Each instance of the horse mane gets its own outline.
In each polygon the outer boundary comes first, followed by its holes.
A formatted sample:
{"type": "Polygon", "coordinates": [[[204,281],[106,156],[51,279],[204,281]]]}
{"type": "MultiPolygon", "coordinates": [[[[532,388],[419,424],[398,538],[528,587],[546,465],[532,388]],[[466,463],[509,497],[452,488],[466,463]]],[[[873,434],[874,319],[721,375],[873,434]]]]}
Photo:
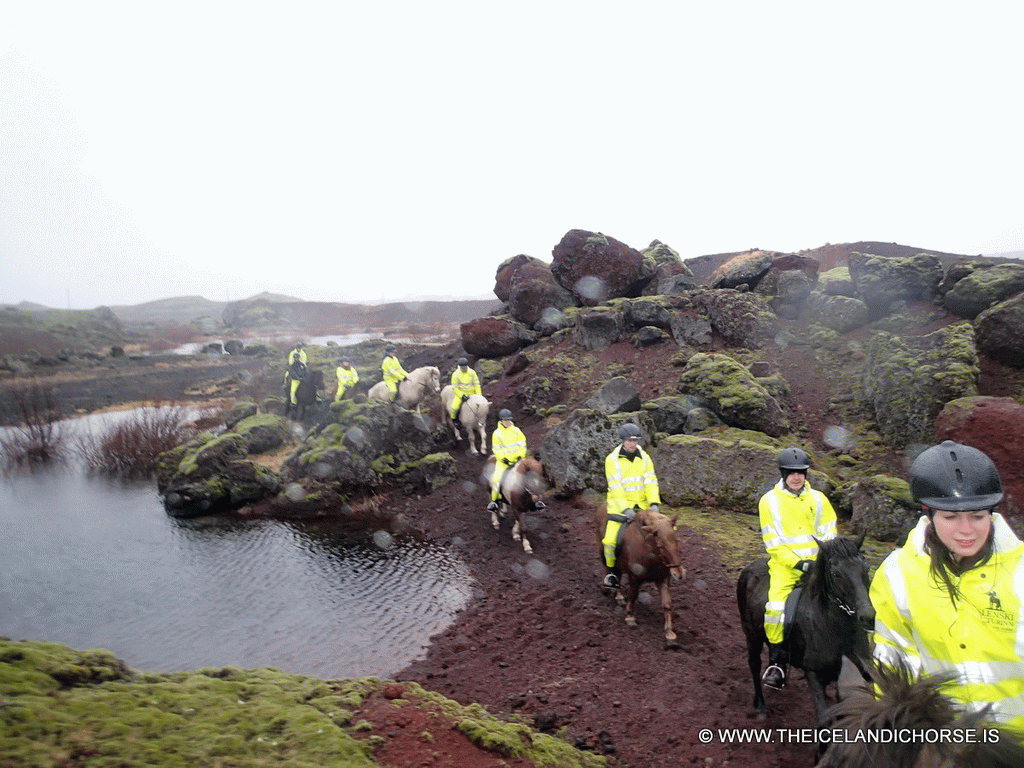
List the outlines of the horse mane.
{"type": "Polygon", "coordinates": [[[819,545],[819,550],[811,572],[811,577],[808,582],[808,588],[811,592],[819,594],[833,594],[838,590],[828,564],[832,560],[846,560],[863,558],[859,541],[837,536],[828,540],[822,540],[816,539],[819,545]]]}
{"type": "Polygon", "coordinates": [[[986,708],[976,712],[964,712],[963,707],[943,693],[942,689],[957,677],[955,671],[919,677],[902,661],[894,665],[874,663],[868,670],[878,694],[866,685],[858,686],[851,694],[828,710],[829,727],[865,735],[872,731],[888,733],[903,730],[918,733],[940,728],[960,733],[960,737],[924,742],[919,739],[872,741],[862,738],[833,743],[817,766],[832,768],[869,768],[880,765],[914,766],[918,768],[992,768],[1024,765],[1024,737],[1004,728],[997,743],[987,743],[983,730],[997,728],[986,708]]]}
{"type": "Polygon", "coordinates": [[[664,562],[669,563],[671,559],[669,546],[670,538],[674,532],[671,521],[665,514],[649,509],[642,509],[637,512],[637,522],[644,535],[664,562]]]}

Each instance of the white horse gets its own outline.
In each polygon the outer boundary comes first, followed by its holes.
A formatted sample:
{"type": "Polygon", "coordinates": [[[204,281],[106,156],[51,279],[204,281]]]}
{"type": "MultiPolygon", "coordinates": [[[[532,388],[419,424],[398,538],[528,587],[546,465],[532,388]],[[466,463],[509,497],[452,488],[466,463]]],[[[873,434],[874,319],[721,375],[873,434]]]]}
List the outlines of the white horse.
{"type": "MultiPolygon", "coordinates": [[[[460,409],[459,420],[467,435],[469,453],[487,455],[486,424],[490,403],[484,396],[474,394],[465,399],[460,409]],[[480,445],[479,452],[476,447],[477,437],[480,445]]],[[[445,418],[453,432],[457,443],[460,438],[455,426],[448,417],[454,398],[454,388],[449,384],[442,389],[440,394],[443,412],[445,418]]]]}
{"type": "MultiPolygon", "coordinates": [[[[406,408],[420,410],[420,405],[430,393],[435,395],[440,392],[440,377],[439,368],[432,366],[425,366],[414,369],[398,386],[398,392],[397,401],[406,408]]],[[[373,385],[367,393],[368,400],[389,401],[389,393],[385,382],[381,381],[373,385]]]]}

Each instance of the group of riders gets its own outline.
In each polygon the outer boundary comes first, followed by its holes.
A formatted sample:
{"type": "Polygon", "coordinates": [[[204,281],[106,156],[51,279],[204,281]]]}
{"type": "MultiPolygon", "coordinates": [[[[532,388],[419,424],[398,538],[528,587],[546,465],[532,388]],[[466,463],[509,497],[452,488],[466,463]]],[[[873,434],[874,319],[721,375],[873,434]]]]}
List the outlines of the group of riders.
{"type": "MultiPolygon", "coordinates": [[[[869,593],[875,611],[874,654],[879,663],[904,666],[916,675],[949,674],[953,680],[943,691],[973,711],[985,710],[995,721],[1024,733],[1024,545],[996,509],[1004,497],[1001,477],[991,458],[976,448],[947,440],[920,452],[909,469],[910,491],[922,514],[903,545],[887,556],[874,575],[869,593]]],[[[803,449],[788,446],[776,456],[780,480],[758,500],[761,534],[768,557],[769,587],[763,625],[769,648],[769,663],[762,677],[764,686],[782,691],[786,685],[789,657],[785,635],[787,597],[813,568],[820,542],[837,537],[837,516],[827,497],[808,483],[811,460],[803,449]]],[[[643,509],[661,510],[660,490],[653,459],[641,446],[643,433],[635,423],[624,423],[617,431],[621,442],[605,457],[607,524],[601,544],[605,573],[600,586],[611,591],[618,589],[621,575],[616,553],[621,531],[643,509]]],[[[528,454],[526,435],[514,424],[512,411],[502,408],[490,440],[495,461],[488,511],[497,511],[502,498],[500,484],[503,473],[528,454]]],[[[457,426],[460,406],[469,396],[482,394],[479,377],[463,356],[451,377],[454,396],[448,415],[457,426]]],[[[406,374],[395,354],[395,346],[388,345],[380,367],[392,401],[406,374]]],[[[338,365],[338,400],[359,379],[346,357],[338,365]]],[[[289,357],[305,362],[305,354],[298,344],[289,357]]]]}

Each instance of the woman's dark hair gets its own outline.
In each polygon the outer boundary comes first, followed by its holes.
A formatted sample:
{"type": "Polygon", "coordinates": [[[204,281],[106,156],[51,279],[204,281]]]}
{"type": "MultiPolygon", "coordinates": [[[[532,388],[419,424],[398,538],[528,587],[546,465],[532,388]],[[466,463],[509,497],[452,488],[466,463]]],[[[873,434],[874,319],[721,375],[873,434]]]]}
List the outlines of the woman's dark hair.
{"type": "Polygon", "coordinates": [[[924,549],[930,558],[929,572],[935,581],[944,584],[955,607],[962,594],[951,578],[951,574],[958,577],[967,571],[988,561],[993,552],[994,525],[990,526],[989,534],[984,544],[977,554],[956,561],[949,550],[939,538],[935,530],[934,522],[926,527],[924,549]]]}

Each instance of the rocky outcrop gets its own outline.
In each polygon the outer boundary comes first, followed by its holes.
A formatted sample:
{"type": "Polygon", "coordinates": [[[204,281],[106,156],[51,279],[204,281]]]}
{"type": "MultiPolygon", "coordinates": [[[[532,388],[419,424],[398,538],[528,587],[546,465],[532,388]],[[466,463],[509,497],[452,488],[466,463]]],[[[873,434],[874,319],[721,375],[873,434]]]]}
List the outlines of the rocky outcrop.
{"type": "Polygon", "coordinates": [[[924,253],[909,257],[892,257],[874,256],[862,253],[851,253],[848,262],[849,273],[859,296],[868,307],[873,317],[881,317],[891,313],[897,301],[931,299],[936,295],[938,285],[943,275],[942,265],[938,257],[924,253]]]}
{"type": "Polygon", "coordinates": [[[642,295],[659,295],[677,293],[696,288],[697,284],[692,271],[680,258],[678,253],[673,248],[655,239],[649,246],[641,251],[642,255],[653,262],[655,266],[655,272],[654,277],[642,291],[642,295]]]}
{"type": "Polygon", "coordinates": [[[720,266],[712,273],[709,283],[712,288],[722,288],[741,289],[745,291],[753,289],[768,271],[776,254],[772,252],[756,250],[736,255],[720,266]]]}
{"type": "Polygon", "coordinates": [[[804,317],[809,320],[820,324],[838,333],[845,333],[856,329],[867,323],[869,319],[869,310],[866,304],[859,299],[841,295],[831,295],[812,293],[805,304],[804,317]]]}
{"type": "Polygon", "coordinates": [[[903,337],[884,332],[877,333],[869,344],[863,382],[863,391],[882,436],[890,446],[901,449],[914,442],[930,444],[934,438],[935,419],[945,403],[955,399],[977,394],[979,363],[974,343],[973,329],[969,323],[962,322],[943,328],[925,336],[903,337]]]}
{"type": "Polygon", "coordinates": [[[992,306],[978,314],[974,321],[976,341],[978,348],[992,358],[1012,367],[1024,368],[1024,292],[992,306]]]}
{"type": "Polygon", "coordinates": [[[966,272],[948,289],[943,297],[943,305],[952,312],[961,317],[972,319],[988,308],[996,304],[1024,291],[1024,264],[1012,263],[993,264],[976,263],[969,265],[958,265],[961,271],[966,272]]]}
{"type": "Polygon", "coordinates": [[[788,433],[790,426],[779,404],[746,368],[727,355],[711,353],[697,353],[691,357],[684,368],[679,380],[678,389],[682,394],[693,394],[705,400],[716,413],[729,425],[762,432],[769,436],[778,437],[788,433]]]}
{"type": "Polygon", "coordinates": [[[640,252],[615,239],[600,233],[574,229],[566,233],[552,251],[551,271],[557,283],[576,297],[577,302],[584,306],[596,306],[612,298],[639,296],[656,275],[656,267],[653,259],[644,257],[640,252]]]}
{"type": "Polygon", "coordinates": [[[577,305],[575,297],[555,281],[549,265],[534,257],[519,255],[499,265],[496,276],[495,295],[507,303],[510,316],[532,329],[553,311],[560,311],[577,305]]]}
{"type": "Polygon", "coordinates": [[[520,322],[506,317],[483,317],[460,324],[460,334],[462,346],[468,354],[480,357],[494,358],[510,355],[531,344],[536,343],[538,336],[520,322]]]}
{"type": "Polygon", "coordinates": [[[915,506],[907,481],[885,475],[876,475],[860,481],[855,485],[851,495],[852,514],[851,527],[854,533],[865,533],[876,540],[902,544],[919,517],[919,509],[915,506]]]}
{"type": "MultiPolygon", "coordinates": [[[[779,481],[776,459],[781,445],[761,434],[726,428],[713,434],[671,436],[659,441],[654,459],[657,468],[662,499],[670,506],[713,507],[756,515],[759,498],[779,481]]],[[[808,475],[811,486],[828,493],[833,485],[826,475],[812,469],[808,475]]]]}
{"type": "Polygon", "coordinates": [[[585,403],[586,408],[605,414],[610,414],[624,412],[634,412],[639,410],[641,406],[640,392],[624,377],[614,377],[601,386],[585,403]]]}

